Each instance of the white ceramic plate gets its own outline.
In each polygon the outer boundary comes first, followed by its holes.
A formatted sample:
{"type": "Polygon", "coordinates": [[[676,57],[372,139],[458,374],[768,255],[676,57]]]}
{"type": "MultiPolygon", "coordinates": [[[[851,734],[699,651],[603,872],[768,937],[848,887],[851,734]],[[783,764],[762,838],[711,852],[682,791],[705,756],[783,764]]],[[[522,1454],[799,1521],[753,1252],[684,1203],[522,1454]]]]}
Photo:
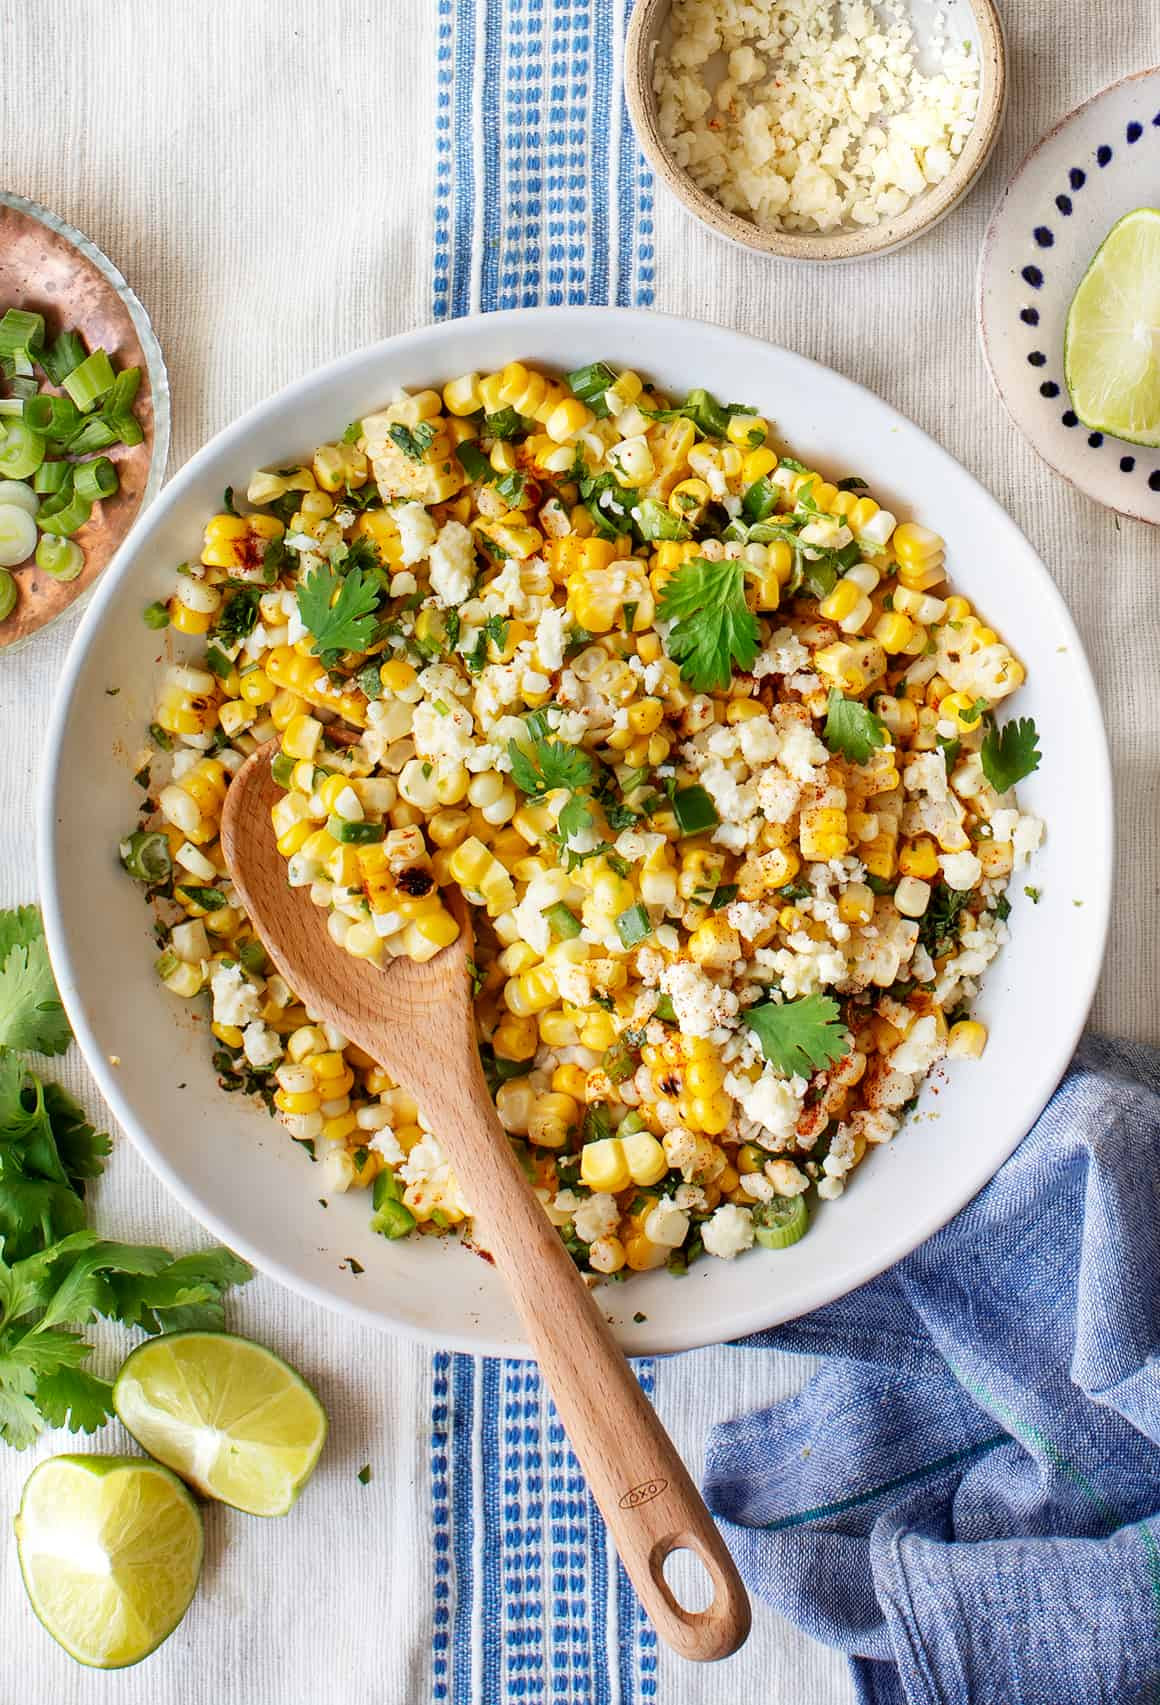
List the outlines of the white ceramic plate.
{"type": "Polygon", "coordinates": [[[1072,112],[1031,151],[1000,200],[986,234],[978,274],[978,312],[983,351],[993,382],[1009,414],[1041,457],[1056,471],[1096,501],[1130,517],[1160,524],[1160,452],[1086,430],[1072,410],[1063,374],[1064,329],[1072,298],[1097,249],[1118,219],[1139,206],[1160,206],[1160,68],[1150,69],[1112,85],[1072,112]]]}
{"type": "Polygon", "coordinates": [[[786,1252],[756,1252],[729,1265],[708,1257],[680,1280],[661,1272],[601,1288],[601,1302],[630,1352],[673,1351],[737,1337],[824,1304],[881,1271],[938,1228],[988,1180],[1040,1112],[1067,1063],[1087,1012],[1101,962],[1110,892],[1112,834],[1109,767],[1099,708],[1079,639],[1053,582],[1019,530],[969,474],[918,429],[864,389],[802,357],[722,329],[639,311],[564,308],[500,313],[413,332],[331,364],[259,406],[205,447],[168,486],[105,576],[67,660],[50,736],[39,818],[39,851],[48,938],[64,1001],[85,1055],[115,1113],[167,1185],[206,1226],[273,1276],[329,1306],[391,1328],[471,1351],[520,1353],[517,1326],[493,1268],[454,1244],[428,1239],[389,1243],[369,1232],[366,1195],[317,1201],[325,1192],[304,1153],[267,1114],[216,1088],[205,1019],[158,988],[148,910],[117,864],[116,841],[133,822],[140,795],[130,779],[154,705],[161,656],[174,642],[142,624],[141,606],[170,592],[174,565],[198,551],[202,524],[228,484],[244,489],[251,469],[292,461],[395,393],[520,358],[567,370],[598,357],[636,368],[678,394],[697,384],[759,405],[794,452],[833,477],[859,473],[900,516],[921,502],[921,518],[945,533],[953,579],[1012,643],[1030,670],[1017,707],[1043,730],[1044,761],[1020,798],[1049,821],[1049,838],[1028,879],[1043,889],[1036,906],[1013,884],[1012,942],[991,968],[979,1008],[992,1036],[983,1062],[956,1062],[926,1087],[918,1111],[890,1147],[869,1157],[840,1201],[821,1210],[808,1237],[786,1252]]]}

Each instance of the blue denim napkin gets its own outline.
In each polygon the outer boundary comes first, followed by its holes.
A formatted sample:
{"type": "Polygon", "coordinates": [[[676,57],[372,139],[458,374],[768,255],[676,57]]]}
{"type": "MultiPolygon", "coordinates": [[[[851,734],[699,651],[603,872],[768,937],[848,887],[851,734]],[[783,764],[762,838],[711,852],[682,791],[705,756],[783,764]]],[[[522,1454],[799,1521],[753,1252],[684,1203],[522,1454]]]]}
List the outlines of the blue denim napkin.
{"type": "Polygon", "coordinates": [[[715,1428],[709,1449],[705,1492],[752,1590],[817,1638],[850,1654],[860,1699],[880,1705],[1116,1705],[1160,1699],[1160,1052],[1088,1037],[1048,1108],[1021,1147],[965,1211],[893,1270],[837,1303],[747,1342],[830,1358],[796,1398],[715,1428]]]}

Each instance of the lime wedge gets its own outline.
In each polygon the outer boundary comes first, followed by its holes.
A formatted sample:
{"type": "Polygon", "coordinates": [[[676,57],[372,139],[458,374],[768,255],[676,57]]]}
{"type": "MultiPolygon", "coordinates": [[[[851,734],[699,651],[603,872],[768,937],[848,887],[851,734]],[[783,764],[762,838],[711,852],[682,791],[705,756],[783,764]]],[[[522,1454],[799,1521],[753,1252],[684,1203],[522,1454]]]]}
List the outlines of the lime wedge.
{"type": "Polygon", "coordinates": [[[33,1610],[49,1633],[78,1661],[98,1668],[119,1668],[138,1663],[170,1635],[183,1618],[197,1586],[203,1555],[203,1522],[193,1497],[177,1477],[156,1463],[125,1457],[59,1456],[42,1462],[28,1478],[15,1524],[21,1570],[33,1610]]]}
{"type": "Polygon", "coordinates": [[[1065,378],[1077,416],[1087,426],[1123,440],[1149,446],[1160,446],[1160,209],[1140,208],[1119,219],[1097,252],[1073,298],[1066,325],[1064,354],[1065,378]]]}
{"type": "Polygon", "coordinates": [[[125,1361],[113,1391],[118,1417],[142,1447],[206,1495],[257,1516],[286,1514],[313,1471],[327,1435],[327,1415],[317,1397],[298,1373],[274,1353],[248,1340],[224,1333],[191,1331],[164,1336],[142,1343],[125,1361]]]}

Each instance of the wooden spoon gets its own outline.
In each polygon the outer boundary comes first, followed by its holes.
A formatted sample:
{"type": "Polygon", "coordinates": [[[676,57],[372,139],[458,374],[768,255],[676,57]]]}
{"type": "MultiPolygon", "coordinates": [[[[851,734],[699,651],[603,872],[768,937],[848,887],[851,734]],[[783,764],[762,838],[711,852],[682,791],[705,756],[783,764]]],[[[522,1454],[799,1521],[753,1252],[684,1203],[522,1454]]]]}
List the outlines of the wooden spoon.
{"type": "Polygon", "coordinates": [[[395,958],[385,971],[352,958],[328,934],[325,911],[287,882],[286,862],[277,850],[269,812],[283,791],[272,777],[267,746],[248,759],[227,790],[220,841],[235,885],[271,959],[312,1014],[340,1030],[415,1095],[438,1137],[472,1210],[484,1244],[504,1279],[571,1443],[640,1600],[661,1636],[686,1660],[725,1658],[743,1643],[750,1628],[750,1605],[738,1572],[694,1484],[614,1339],[592,1295],[536,1199],[499,1121],[484,1079],[476,1041],[469,972],[472,938],[465,907],[459,939],[425,964],[395,958]],[[676,1600],[661,1571],[668,1554],[683,1548],[695,1553],[709,1573],[714,1598],[703,1611],[689,1612],[676,1600]]]}

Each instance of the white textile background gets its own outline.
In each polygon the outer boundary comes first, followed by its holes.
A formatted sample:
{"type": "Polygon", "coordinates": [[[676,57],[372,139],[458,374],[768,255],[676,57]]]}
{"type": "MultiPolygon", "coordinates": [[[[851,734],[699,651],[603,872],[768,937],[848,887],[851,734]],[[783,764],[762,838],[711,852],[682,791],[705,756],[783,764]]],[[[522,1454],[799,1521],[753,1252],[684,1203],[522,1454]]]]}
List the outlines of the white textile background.
{"type": "MultiPolygon", "coordinates": [[[[149,310],[168,360],[174,402],[173,468],[250,404],[328,359],[429,317],[435,2],[267,0],[56,0],[50,9],[8,0],[0,12],[7,75],[0,113],[0,183],[49,206],[92,236],[118,263],[149,310]]],[[[1153,707],[1160,652],[1156,603],[1160,537],[1142,524],[1116,520],[1051,475],[1010,425],[989,385],[975,339],[972,280],[984,225],[1004,182],[1038,136],[1079,101],[1118,76],[1160,61],[1160,10],[1129,0],[1094,9],[1084,0],[1007,0],[1012,92],[1005,136],[973,199],[927,239],[884,261],[823,271],[786,269],[728,249],[689,224],[662,195],[657,210],[656,304],[770,337],[856,377],[910,415],[964,462],[1014,514],[1053,571],[1080,625],[1102,694],[1117,771],[1119,859],[1110,953],[1093,1020],[1106,1031],[1158,1040],[1155,909],[1160,886],[1160,722],[1153,707]]],[[[36,1627],[20,1589],[12,1542],[0,1541],[0,1705],[82,1705],[114,1699],[127,1705],[366,1705],[427,1699],[430,1584],[426,1467],[429,1394],[426,1353],[350,1327],[261,1279],[234,1305],[233,1322],[288,1354],[318,1386],[333,1416],[332,1441],[316,1479],[288,1521],[265,1523],[211,1510],[205,1583],[181,1630],[145,1667],[108,1678],[77,1669],[36,1627]]],[[[74,623],[67,622],[0,666],[0,904],[34,897],[33,790],[52,690],[74,623]]],[[[843,1662],[759,1610],[754,1639],[739,1657],[707,1674],[662,1656],[658,1700],[716,1705],[757,1696],[778,1705],[834,1705],[851,1697],[843,1662]]],[[[658,1404],[695,1467],[710,1421],[795,1388],[806,1368],[786,1358],[731,1351],[713,1364],[693,1356],[658,1368],[658,1404]]],[[[202,1236],[122,1140],[94,1202],[102,1230],[188,1247],[202,1236]]],[[[6,1530],[34,1455],[0,1450],[0,1521],[6,1530]]],[[[74,1054],[58,1073],[96,1112],[95,1090],[74,1054]]],[[[112,1427],[97,1442],[105,1449],[128,1445],[112,1427]]]]}

